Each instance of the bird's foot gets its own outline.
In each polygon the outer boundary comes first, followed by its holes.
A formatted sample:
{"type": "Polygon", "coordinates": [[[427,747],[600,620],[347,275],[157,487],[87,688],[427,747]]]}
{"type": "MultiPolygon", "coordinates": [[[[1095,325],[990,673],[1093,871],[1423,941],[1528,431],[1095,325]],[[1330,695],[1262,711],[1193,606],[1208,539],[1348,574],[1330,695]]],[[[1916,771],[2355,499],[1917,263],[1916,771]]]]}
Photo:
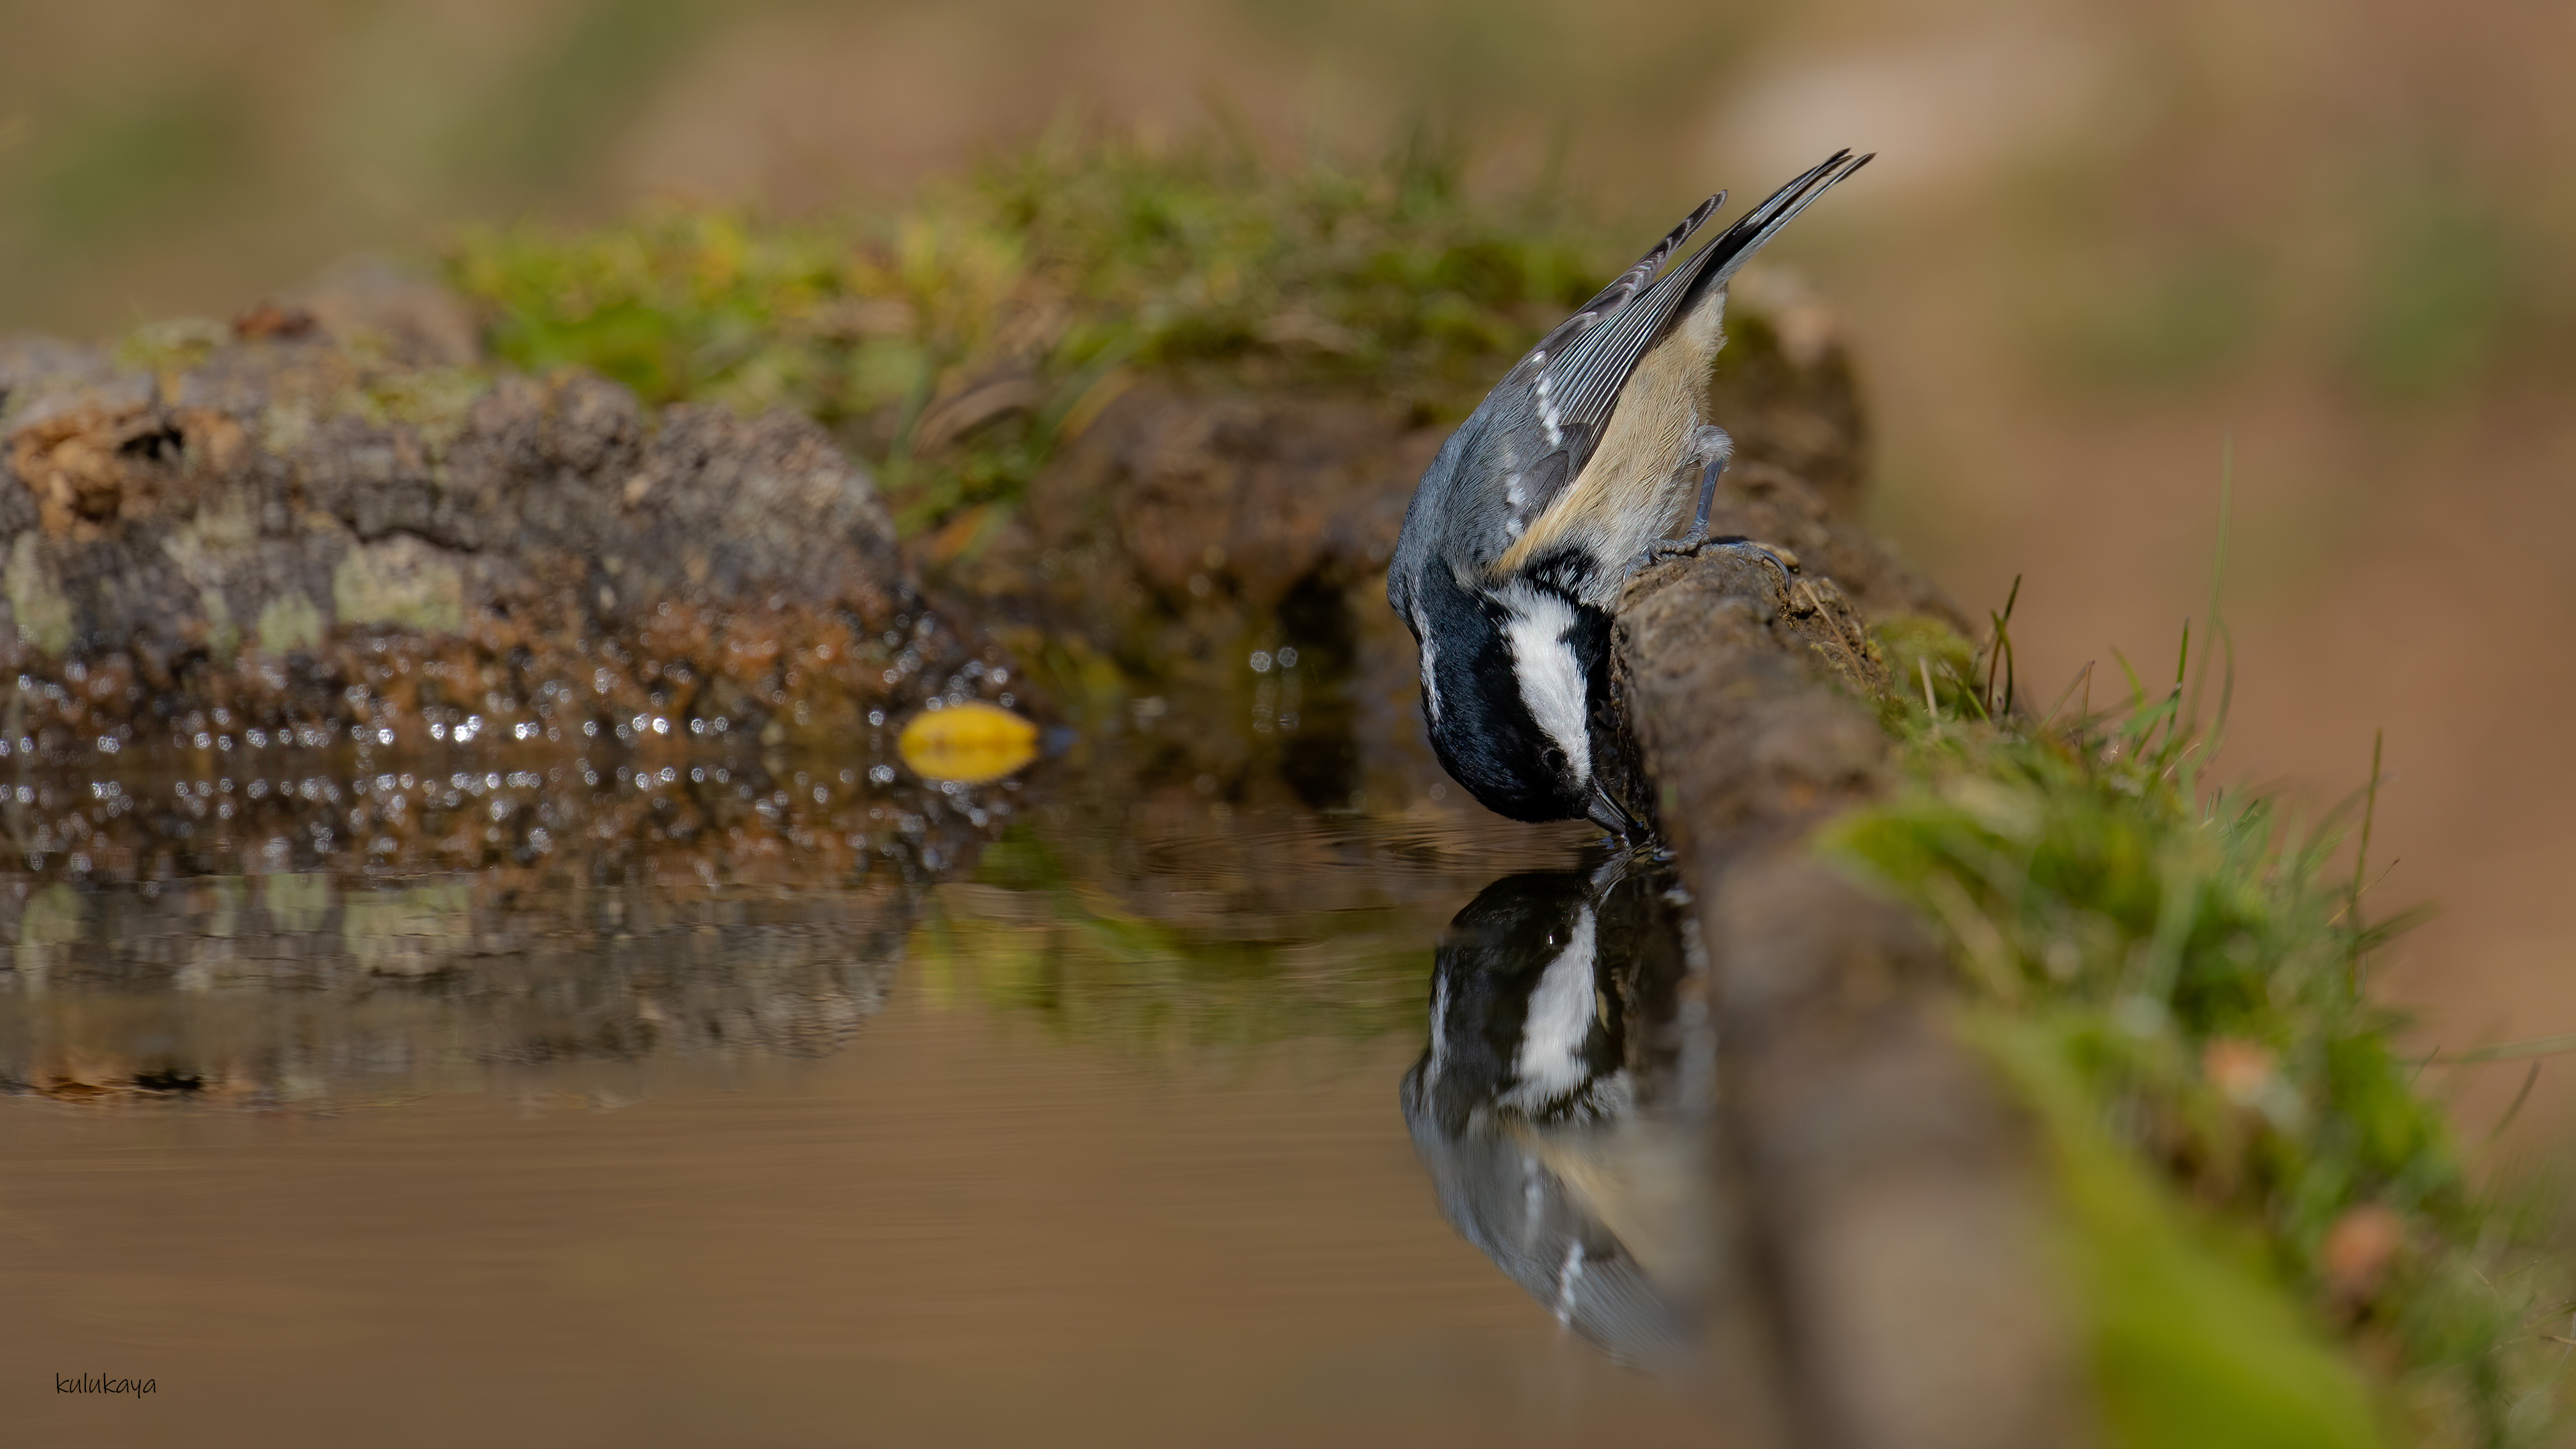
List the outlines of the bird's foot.
{"type": "Polygon", "coordinates": [[[1646,549],[1639,565],[1648,566],[1678,557],[1697,557],[1707,549],[1718,548],[1760,558],[1779,572],[1784,592],[1795,589],[1794,572],[1798,566],[1795,555],[1784,548],[1759,542],[1740,536],[1658,540],[1646,549]]]}

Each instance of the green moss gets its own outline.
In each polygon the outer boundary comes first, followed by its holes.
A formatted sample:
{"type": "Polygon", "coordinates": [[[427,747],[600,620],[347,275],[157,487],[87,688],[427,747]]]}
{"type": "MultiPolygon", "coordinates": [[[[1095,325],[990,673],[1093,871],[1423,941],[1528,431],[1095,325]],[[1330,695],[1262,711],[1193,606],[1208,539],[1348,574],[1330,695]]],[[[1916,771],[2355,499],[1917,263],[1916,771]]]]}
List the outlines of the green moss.
{"type": "Polygon", "coordinates": [[[1463,411],[1489,382],[1496,358],[1518,350],[1584,298],[1612,261],[1541,215],[1542,197],[1512,207],[1471,200],[1450,164],[1413,157],[1379,166],[1271,165],[1211,141],[1162,149],[1070,130],[895,209],[792,224],[734,211],[664,209],[598,232],[569,235],[526,227],[470,232],[451,252],[452,280],[482,305],[494,351],[519,368],[590,367],[630,385],[649,403],[707,399],[747,409],[786,405],[818,416],[877,461],[905,528],[925,529],[977,503],[1012,503],[1054,446],[1087,423],[1134,370],[1207,371],[1268,386],[1345,384],[1436,413],[1463,411]]]}
{"type": "Polygon", "coordinates": [[[23,946],[53,946],[76,944],[86,933],[87,908],[77,890],[69,884],[58,882],[33,892],[23,910],[19,924],[19,944],[23,946]]]}
{"type": "MultiPolygon", "coordinates": [[[[435,460],[464,431],[474,404],[492,390],[492,377],[478,369],[431,367],[415,369],[387,369],[371,374],[364,386],[343,399],[343,406],[374,423],[401,423],[411,427],[435,460]]],[[[263,421],[271,439],[290,433],[299,441],[311,431],[310,415],[291,420],[275,407],[263,421]]]]}
{"type": "Polygon", "coordinates": [[[342,558],[333,573],[334,610],[339,623],[355,626],[386,625],[423,633],[455,633],[462,629],[464,586],[461,571],[415,538],[401,537],[385,543],[352,547],[342,558]]]}
{"type": "Polygon", "coordinates": [[[318,932],[329,916],[336,899],[336,891],[330,877],[321,873],[277,872],[260,877],[260,892],[262,904],[272,924],[281,931],[303,933],[318,932]]]}
{"type": "Polygon", "coordinates": [[[206,641],[213,658],[220,663],[230,663],[238,654],[241,644],[241,632],[231,615],[229,604],[219,589],[202,586],[199,590],[199,601],[206,620],[206,641]]]}
{"type": "Polygon", "coordinates": [[[224,324],[206,319],[182,318],[145,324],[120,339],[113,352],[119,368],[170,375],[185,372],[202,364],[218,348],[230,340],[230,331],[224,324]]]}
{"type": "MultiPolygon", "coordinates": [[[[459,882],[351,894],[342,902],[342,935],[349,957],[366,970],[380,975],[415,976],[432,973],[450,964],[457,942],[472,937],[471,887],[459,882]]],[[[316,913],[303,929],[317,929],[327,910],[327,893],[325,911],[316,913]]],[[[272,916],[276,913],[275,895],[271,896],[272,916]]],[[[272,882],[289,877],[270,876],[272,882]]]]}
{"type": "Polygon", "coordinates": [[[318,647],[326,627],[319,609],[301,591],[291,591],[270,600],[262,609],[254,629],[261,649],[266,653],[281,656],[318,647]]]}
{"type": "MultiPolygon", "coordinates": [[[[2552,1311],[2504,1212],[2471,1188],[2443,1116],[2392,1045],[2399,1021],[2360,989],[2369,953],[2405,920],[2370,923],[2347,866],[2327,876],[2337,836],[2287,819],[2275,801],[2202,784],[2203,738],[2182,725],[2176,697],[2054,727],[1983,719],[1977,694],[1925,710],[1918,687],[1888,704],[1908,785],[1893,801],[1838,822],[1823,847],[1923,909],[1949,942],[1971,993],[1971,1034],[1990,1048],[2053,1129],[2094,1322],[2106,1406],[2117,1441],[2137,1445],[2362,1443],[2374,1419],[2402,1441],[2491,1446],[2529,1442],[2553,1411],[2556,1352],[2540,1341],[2535,1311],[2552,1311]],[[2318,1344],[2340,1341],[2334,1364],[2320,1361],[2318,1344]]],[[[1953,645],[1902,637],[1881,647],[1956,664],[1953,645]]]]}
{"type": "Polygon", "coordinates": [[[1885,703],[1893,722],[1916,703],[1953,718],[1982,712],[1982,706],[1972,702],[1977,674],[1975,646],[1942,621],[1927,616],[1905,615],[1882,622],[1870,631],[1887,668],[1892,696],[1885,703]]]}
{"type": "Polygon", "coordinates": [[[311,438],[318,421],[316,410],[311,402],[301,399],[271,401],[260,414],[257,424],[257,436],[260,448],[271,453],[290,454],[300,451],[311,438]]]}
{"type": "Polygon", "coordinates": [[[243,638],[221,587],[225,576],[257,539],[256,523],[245,500],[236,499],[213,503],[176,529],[164,540],[163,550],[195,587],[205,626],[205,641],[217,660],[229,662],[238,651],[243,638]]]}
{"type": "Polygon", "coordinates": [[[12,544],[5,574],[0,576],[21,639],[44,654],[60,657],[70,647],[74,630],[73,608],[43,553],[39,531],[30,529],[21,532],[12,544]]]}

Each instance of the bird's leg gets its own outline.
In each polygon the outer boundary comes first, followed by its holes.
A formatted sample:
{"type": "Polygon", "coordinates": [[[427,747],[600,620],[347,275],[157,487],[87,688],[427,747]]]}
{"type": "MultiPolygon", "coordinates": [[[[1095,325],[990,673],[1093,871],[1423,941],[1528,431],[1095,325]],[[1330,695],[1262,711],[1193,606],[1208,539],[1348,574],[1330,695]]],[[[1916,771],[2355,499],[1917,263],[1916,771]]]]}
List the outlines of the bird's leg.
{"type": "Polygon", "coordinates": [[[1696,555],[1705,547],[1713,545],[1759,556],[1779,572],[1785,594],[1795,589],[1789,566],[1775,550],[1737,535],[1714,539],[1706,533],[1717,486],[1733,455],[1732,438],[1718,426],[1705,425],[1697,430],[1679,468],[1697,468],[1701,473],[1695,514],[1684,538],[1660,540],[1648,548],[1640,564],[1649,565],[1677,556],[1696,555]]]}
{"type": "Polygon", "coordinates": [[[1732,457],[1733,445],[1731,438],[1724,430],[1713,425],[1704,425],[1697,432],[1690,455],[1701,467],[1702,473],[1695,514],[1687,538],[1694,540],[1706,539],[1707,525],[1718,481],[1732,457]]]}
{"type": "Polygon", "coordinates": [[[1700,426],[1675,468],[1677,473],[1697,472],[1700,479],[1695,514],[1684,537],[1660,540],[1649,546],[1640,564],[1651,564],[1676,556],[1695,554],[1703,543],[1708,541],[1706,532],[1717,484],[1732,457],[1733,443],[1726,431],[1713,425],[1700,426]]]}

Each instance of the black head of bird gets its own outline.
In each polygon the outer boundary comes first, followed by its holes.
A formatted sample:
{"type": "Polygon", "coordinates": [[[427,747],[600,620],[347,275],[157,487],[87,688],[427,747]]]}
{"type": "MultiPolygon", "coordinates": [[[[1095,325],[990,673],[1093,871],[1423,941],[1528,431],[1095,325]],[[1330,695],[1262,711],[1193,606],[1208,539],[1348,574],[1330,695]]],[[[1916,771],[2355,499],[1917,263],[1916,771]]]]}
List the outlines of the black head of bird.
{"type": "Polygon", "coordinates": [[[1430,739],[1445,769],[1491,810],[1518,820],[1589,818],[1624,838],[1643,828],[1596,776],[1592,721],[1608,690],[1612,609],[1628,576],[1659,547],[1697,542],[1732,443],[1703,417],[1708,372],[1720,345],[1727,280],[1807,205],[1870,159],[1844,151],[1793,180],[1685,260],[1665,266],[1724,203],[1714,195],[1519,361],[1442,447],[1416,489],[1389,572],[1389,599],[1420,645],[1420,675],[1430,739]],[[1684,538],[1674,538],[1696,491],[1699,509],[1684,538]]]}

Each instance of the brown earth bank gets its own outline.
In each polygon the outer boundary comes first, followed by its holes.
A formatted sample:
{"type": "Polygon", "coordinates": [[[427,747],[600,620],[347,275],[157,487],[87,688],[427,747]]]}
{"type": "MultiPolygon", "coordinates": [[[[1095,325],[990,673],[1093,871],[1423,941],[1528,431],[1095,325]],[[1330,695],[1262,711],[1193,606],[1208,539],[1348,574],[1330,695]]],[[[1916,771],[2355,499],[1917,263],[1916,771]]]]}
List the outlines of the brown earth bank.
{"type": "MultiPolygon", "coordinates": [[[[934,596],[951,598],[1077,712],[1086,704],[1145,728],[1166,715],[1199,720],[1201,728],[1158,735],[1176,770],[1211,773],[1228,791],[1276,778],[1311,808],[1333,807],[1440,779],[1422,732],[1414,643],[1385,601],[1384,577],[1413,487],[1454,421],[1350,393],[1255,388],[1224,372],[1154,375],[1129,388],[1074,434],[1033,482],[1024,506],[989,521],[979,514],[913,545],[934,596]]],[[[1809,553],[1865,613],[1955,612],[1863,535],[1824,526],[1829,513],[1852,511],[1859,499],[1868,432],[1850,361],[1830,319],[1804,298],[1762,296],[1757,278],[1751,303],[1737,301],[1712,389],[1712,414],[1738,441],[1718,526],[1809,553]]]]}

